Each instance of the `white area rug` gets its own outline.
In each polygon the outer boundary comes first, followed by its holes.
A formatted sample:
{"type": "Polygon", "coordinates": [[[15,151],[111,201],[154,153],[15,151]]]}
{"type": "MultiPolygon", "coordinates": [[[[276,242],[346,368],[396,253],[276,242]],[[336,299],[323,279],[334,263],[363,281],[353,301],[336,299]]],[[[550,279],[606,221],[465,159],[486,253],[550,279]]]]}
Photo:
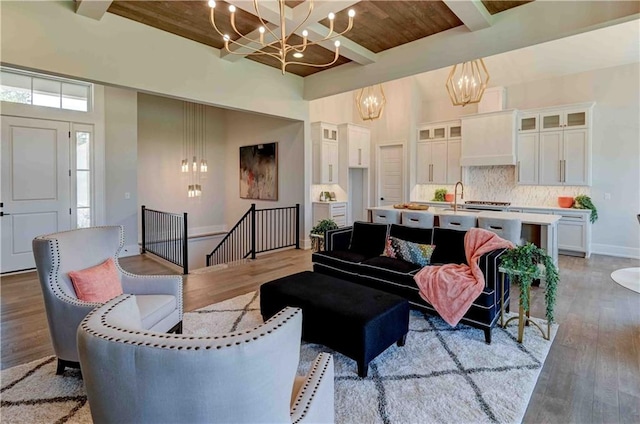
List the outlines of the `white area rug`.
{"type": "MultiPolygon", "coordinates": [[[[356,362],[335,352],[336,423],[517,423],[521,421],[537,379],[552,342],[544,340],[535,327],[526,327],[523,345],[516,342],[517,325],[513,324],[507,329],[494,328],[492,345],[485,344],[482,331],[462,325],[452,328],[442,320],[412,310],[408,337],[405,347],[392,346],[370,363],[369,376],[364,379],[358,378],[356,362]]],[[[90,413],[79,371],[67,370],[62,377],[55,375],[55,357],[49,357],[3,371],[1,375],[1,422],[6,423],[91,423],[90,413]]],[[[184,315],[184,333],[202,335],[220,333],[250,328],[261,322],[258,294],[250,293],[184,315]]],[[[318,351],[332,351],[320,345],[302,343],[300,372],[305,374],[318,351]]],[[[552,340],[558,328],[555,324],[552,329],[552,340]]]]}
{"type": "Polygon", "coordinates": [[[624,287],[636,292],[636,293],[640,293],[640,267],[636,267],[634,268],[626,268],[617,270],[611,273],[611,277],[615,282],[624,287]]]}

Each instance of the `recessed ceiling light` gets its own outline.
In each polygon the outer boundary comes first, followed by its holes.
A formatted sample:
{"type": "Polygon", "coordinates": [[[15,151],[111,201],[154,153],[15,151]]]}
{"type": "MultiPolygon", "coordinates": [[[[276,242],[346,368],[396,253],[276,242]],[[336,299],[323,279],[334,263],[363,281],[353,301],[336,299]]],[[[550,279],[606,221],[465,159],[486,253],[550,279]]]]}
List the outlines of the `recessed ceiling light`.
{"type": "Polygon", "coordinates": [[[293,54],[293,57],[298,58],[302,58],[304,56],[303,53],[297,52],[293,54]]]}

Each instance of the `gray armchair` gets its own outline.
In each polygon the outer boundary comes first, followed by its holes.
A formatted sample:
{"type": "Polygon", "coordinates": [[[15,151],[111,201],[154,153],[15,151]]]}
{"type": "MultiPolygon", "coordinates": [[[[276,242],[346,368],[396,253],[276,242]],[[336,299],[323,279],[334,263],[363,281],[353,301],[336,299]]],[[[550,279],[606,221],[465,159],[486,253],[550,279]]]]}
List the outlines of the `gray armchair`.
{"type": "Polygon", "coordinates": [[[36,266],[43,294],[50,334],[55,353],[58,358],[57,374],[62,374],[66,366],[79,367],[76,339],[77,327],[87,314],[102,303],[85,302],[78,299],[68,274],[71,271],[85,269],[99,264],[112,257],[119,271],[124,293],[135,294],[140,310],[143,328],[163,332],[181,332],[183,308],[182,276],[150,276],[134,275],[123,270],[118,263],[118,255],[124,244],[123,228],[119,226],[106,226],[73,230],[38,237],[33,240],[33,249],[36,266]]]}
{"type": "Polygon", "coordinates": [[[269,423],[334,422],[334,372],[332,356],[324,352],[317,356],[307,376],[295,376],[299,361],[303,311],[297,308],[285,308],[263,324],[250,330],[210,336],[167,335],[145,330],[141,324],[140,314],[135,296],[120,295],[90,313],[81,323],[77,333],[80,362],[93,421],[103,423],[269,423]]]}

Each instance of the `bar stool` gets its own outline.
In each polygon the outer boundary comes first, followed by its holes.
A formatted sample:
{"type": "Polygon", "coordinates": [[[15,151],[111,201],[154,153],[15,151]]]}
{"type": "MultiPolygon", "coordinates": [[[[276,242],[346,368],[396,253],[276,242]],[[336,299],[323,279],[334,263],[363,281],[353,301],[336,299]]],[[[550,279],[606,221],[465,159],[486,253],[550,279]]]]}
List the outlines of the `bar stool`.
{"type": "Polygon", "coordinates": [[[473,215],[456,215],[444,214],[438,216],[439,220],[439,228],[445,228],[452,229],[462,231],[467,231],[472,228],[476,227],[477,221],[477,217],[473,215]]]}
{"type": "Polygon", "coordinates": [[[401,219],[402,225],[409,227],[426,228],[434,228],[434,219],[435,215],[429,212],[405,211],[401,211],[401,219]]]}
{"type": "Polygon", "coordinates": [[[494,232],[502,238],[511,241],[516,246],[521,244],[521,235],[522,223],[520,219],[489,218],[485,217],[478,217],[478,227],[494,232]]]}
{"type": "Polygon", "coordinates": [[[400,211],[392,210],[384,210],[374,209],[372,212],[372,222],[376,223],[391,224],[400,224],[401,215],[400,211]]]}

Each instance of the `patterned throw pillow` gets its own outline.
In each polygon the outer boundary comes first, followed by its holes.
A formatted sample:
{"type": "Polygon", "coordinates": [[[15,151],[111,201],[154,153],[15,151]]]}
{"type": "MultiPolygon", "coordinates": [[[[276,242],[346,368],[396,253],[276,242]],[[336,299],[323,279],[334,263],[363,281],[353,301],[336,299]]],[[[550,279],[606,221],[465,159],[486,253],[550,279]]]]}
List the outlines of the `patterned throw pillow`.
{"type": "Polygon", "coordinates": [[[399,259],[422,266],[426,266],[430,265],[430,260],[436,245],[421,244],[403,240],[390,236],[387,240],[385,248],[384,255],[393,258],[399,259]]]}

